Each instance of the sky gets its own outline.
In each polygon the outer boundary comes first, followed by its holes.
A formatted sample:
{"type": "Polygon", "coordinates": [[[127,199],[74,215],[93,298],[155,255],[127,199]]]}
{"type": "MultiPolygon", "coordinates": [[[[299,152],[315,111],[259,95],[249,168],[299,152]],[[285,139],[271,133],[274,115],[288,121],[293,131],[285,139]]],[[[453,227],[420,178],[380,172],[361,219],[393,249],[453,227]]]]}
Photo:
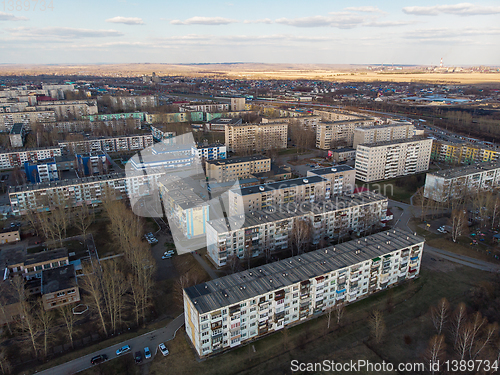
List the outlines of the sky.
{"type": "Polygon", "coordinates": [[[440,2],[425,0],[375,0],[369,1],[305,0],[254,0],[250,1],[228,0],[183,0],[179,1],[117,0],[28,0],[24,1],[0,0],[0,63],[47,64],[132,63],[210,63],[233,62],[343,64],[402,64],[439,65],[441,57],[445,66],[500,65],[500,0],[487,0],[476,2],[440,2]]]}

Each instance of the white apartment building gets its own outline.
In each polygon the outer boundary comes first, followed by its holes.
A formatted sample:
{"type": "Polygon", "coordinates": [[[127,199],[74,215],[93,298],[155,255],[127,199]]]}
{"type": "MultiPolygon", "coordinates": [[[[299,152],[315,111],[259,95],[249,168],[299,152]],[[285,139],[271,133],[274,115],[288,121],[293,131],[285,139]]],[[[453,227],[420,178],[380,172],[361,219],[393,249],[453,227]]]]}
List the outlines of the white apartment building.
{"type": "Polygon", "coordinates": [[[23,215],[29,210],[50,211],[51,207],[58,204],[63,200],[69,205],[75,206],[84,203],[88,205],[96,205],[102,202],[102,197],[106,192],[108,188],[115,192],[115,199],[121,199],[128,195],[129,198],[149,195],[151,191],[154,191],[157,187],[158,180],[164,175],[164,172],[148,171],[148,174],[139,173],[136,175],[125,175],[125,173],[116,173],[61,181],[30,184],[19,186],[14,186],[9,189],[9,197],[13,215],[23,215]]]}
{"type": "Polygon", "coordinates": [[[231,216],[227,219],[216,219],[207,222],[206,236],[208,254],[216,266],[221,267],[225,265],[229,256],[235,256],[241,259],[248,257],[256,257],[264,255],[269,255],[277,251],[285,250],[293,246],[293,232],[294,224],[300,220],[308,222],[311,230],[309,242],[315,245],[319,244],[323,239],[338,239],[345,236],[351,231],[363,232],[376,227],[381,228],[386,220],[388,199],[382,195],[367,191],[347,196],[341,196],[318,203],[289,204],[276,209],[269,209],[246,213],[243,225],[239,228],[231,223],[241,221],[239,217],[231,216]]]}
{"type": "Polygon", "coordinates": [[[35,162],[39,160],[43,160],[63,155],[60,147],[49,147],[47,148],[34,149],[30,149],[19,151],[12,151],[8,152],[0,153],[0,170],[11,169],[15,167],[23,167],[25,162],[35,162]]]}
{"type": "Polygon", "coordinates": [[[31,124],[39,123],[54,122],[56,121],[56,116],[55,111],[51,110],[45,111],[32,111],[20,112],[4,113],[0,113],[0,131],[5,132],[11,131],[11,130],[15,123],[22,123],[28,126],[31,124]]]}
{"type": "Polygon", "coordinates": [[[73,154],[89,153],[94,152],[116,152],[141,150],[153,145],[153,138],[152,134],[145,134],[143,135],[117,136],[117,137],[90,138],[79,141],[59,141],[58,143],[60,148],[64,149],[73,154]]]}
{"type": "Polygon", "coordinates": [[[229,197],[229,216],[237,215],[243,212],[248,212],[265,210],[278,207],[289,204],[300,204],[306,202],[316,202],[331,198],[331,181],[320,176],[312,176],[305,178],[299,178],[280,181],[272,183],[241,188],[240,190],[230,190],[228,195],[229,197]]]}
{"type": "Polygon", "coordinates": [[[367,118],[357,118],[357,119],[332,122],[322,122],[316,125],[316,147],[320,149],[332,149],[332,142],[344,142],[349,146],[353,145],[354,133],[355,128],[370,126],[374,124],[374,120],[367,118]]]}
{"type": "Polygon", "coordinates": [[[171,131],[167,131],[163,126],[159,125],[151,125],[150,127],[154,140],[159,141],[159,142],[168,139],[172,138],[176,136],[176,133],[171,131]]]}
{"type": "Polygon", "coordinates": [[[337,303],[352,303],[372,294],[395,286],[419,275],[424,243],[424,239],[412,233],[399,229],[395,229],[271,263],[200,284],[184,289],[184,311],[186,332],[198,355],[205,357],[239,346],[289,326],[295,325],[322,314],[337,303]]]}
{"type": "Polygon", "coordinates": [[[225,112],[230,110],[230,104],[228,103],[215,103],[211,104],[194,104],[184,105],[180,107],[179,106],[179,111],[182,112],[186,112],[190,111],[197,112],[225,112]]]}
{"type": "Polygon", "coordinates": [[[356,155],[355,167],[356,171],[356,179],[365,182],[377,181],[428,171],[432,145],[432,140],[420,137],[416,137],[409,139],[358,145],[356,155]]]}
{"type": "Polygon", "coordinates": [[[412,138],[414,135],[414,125],[408,122],[402,123],[394,123],[387,125],[381,125],[355,128],[354,132],[353,147],[356,148],[360,144],[365,144],[412,138]]]}
{"type": "Polygon", "coordinates": [[[260,152],[272,149],[282,149],[287,147],[288,131],[288,123],[249,124],[243,124],[237,125],[229,124],[225,126],[225,143],[228,150],[237,153],[245,153],[250,154],[254,152],[260,152]]]}
{"type": "Polygon", "coordinates": [[[316,176],[320,176],[327,179],[331,182],[331,195],[350,194],[354,191],[355,187],[355,176],[356,172],[354,168],[346,165],[339,165],[339,166],[320,168],[314,169],[307,171],[307,177],[316,176]]]}
{"type": "Polygon", "coordinates": [[[254,156],[239,157],[235,157],[227,159],[207,161],[205,164],[206,166],[206,177],[210,180],[214,180],[218,183],[222,183],[224,182],[247,178],[256,173],[260,173],[269,172],[271,169],[271,159],[260,155],[252,155],[254,156]]]}
{"type": "Polygon", "coordinates": [[[154,95],[142,95],[140,96],[110,96],[109,99],[113,108],[118,109],[125,111],[129,111],[144,110],[149,108],[153,108],[158,106],[158,97],[154,95]]]}
{"type": "Polygon", "coordinates": [[[426,180],[424,190],[424,197],[441,202],[445,202],[451,199],[461,197],[467,193],[484,190],[490,190],[500,185],[500,161],[492,162],[480,163],[472,165],[433,172],[426,175],[426,180]]]}
{"type": "Polygon", "coordinates": [[[231,98],[230,105],[230,110],[233,111],[244,111],[245,109],[245,102],[246,102],[245,98],[231,98]]]}
{"type": "Polygon", "coordinates": [[[215,144],[211,145],[204,146],[198,145],[199,147],[193,148],[193,152],[201,159],[202,158],[205,160],[209,161],[213,160],[226,159],[227,155],[227,146],[220,144],[215,144]]]}
{"type": "Polygon", "coordinates": [[[56,118],[63,120],[66,119],[81,119],[85,116],[92,115],[96,115],[98,112],[97,101],[94,99],[87,100],[76,100],[68,101],[64,100],[56,101],[47,101],[39,102],[37,106],[35,107],[37,112],[49,110],[54,111],[56,118]]]}

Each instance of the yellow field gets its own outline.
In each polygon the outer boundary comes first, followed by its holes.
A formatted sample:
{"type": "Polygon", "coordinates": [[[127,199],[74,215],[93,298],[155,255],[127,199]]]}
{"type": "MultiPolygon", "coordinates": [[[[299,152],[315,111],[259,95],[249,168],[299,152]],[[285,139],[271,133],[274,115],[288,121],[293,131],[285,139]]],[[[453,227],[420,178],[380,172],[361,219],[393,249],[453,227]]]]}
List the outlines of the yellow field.
{"type": "Polygon", "coordinates": [[[130,76],[139,76],[153,72],[160,76],[177,76],[246,79],[280,79],[284,80],[303,79],[348,82],[371,82],[375,81],[436,83],[447,84],[477,84],[500,83],[500,73],[442,73],[426,72],[424,68],[412,67],[397,71],[376,72],[348,65],[304,64],[231,64],[189,65],[161,64],[117,64],[95,65],[9,65],[0,65],[0,75],[38,75],[42,74],[65,75],[88,75],[125,77],[130,76]]]}

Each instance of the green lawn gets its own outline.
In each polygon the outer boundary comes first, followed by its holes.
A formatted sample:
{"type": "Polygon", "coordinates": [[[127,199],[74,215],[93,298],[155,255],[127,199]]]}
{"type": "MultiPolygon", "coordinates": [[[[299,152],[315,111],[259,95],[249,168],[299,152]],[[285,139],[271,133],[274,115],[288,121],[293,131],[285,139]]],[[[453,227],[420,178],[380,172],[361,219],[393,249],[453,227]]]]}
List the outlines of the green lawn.
{"type": "Polygon", "coordinates": [[[426,173],[412,176],[406,176],[394,179],[386,180],[377,182],[367,183],[357,180],[355,185],[358,187],[366,187],[372,191],[374,191],[386,196],[390,199],[410,204],[410,197],[416,193],[418,189],[425,184],[425,174],[426,173]],[[412,182],[408,184],[410,178],[412,182]],[[415,181],[413,183],[413,176],[415,181]]]}

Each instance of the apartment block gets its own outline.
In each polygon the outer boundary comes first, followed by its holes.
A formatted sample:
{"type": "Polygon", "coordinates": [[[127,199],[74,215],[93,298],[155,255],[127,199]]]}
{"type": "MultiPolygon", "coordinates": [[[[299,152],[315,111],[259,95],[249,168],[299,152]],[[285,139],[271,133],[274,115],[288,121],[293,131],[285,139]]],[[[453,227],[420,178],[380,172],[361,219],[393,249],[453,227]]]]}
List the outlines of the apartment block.
{"type": "Polygon", "coordinates": [[[211,145],[198,145],[193,151],[200,159],[202,158],[205,160],[209,161],[222,159],[226,159],[227,153],[227,146],[220,144],[215,144],[211,145]]]}
{"type": "Polygon", "coordinates": [[[54,112],[57,118],[62,120],[67,119],[82,119],[86,116],[92,115],[96,115],[98,113],[97,100],[73,100],[71,101],[61,100],[59,101],[48,101],[38,102],[38,105],[35,107],[37,112],[42,111],[50,110],[54,112]]]}
{"type": "Polygon", "coordinates": [[[40,161],[32,162],[24,162],[24,169],[27,180],[32,183],[55,181],[59,180],[59,175],[57,165],[55,158],[40,161]]]}
{"type": "Polygon", "coordinates": [[[337,111],[321,110],[313,109],[313,115],[318,116],[324,121],[330,122],[345,121],[356,120],[365,117],[358,114],[344,111],[337,111]]]}
{"type": "Polygon", "coordinates": [[[307,177],[316,176],[320,176],[325,178],[331,181],[331,195],[348,194],[352,193],[355,188],[355,173],[356,173],[354,168],[346,165],[341,165],[332,167],[318,168],[307,171],[307,177]]]}
{"type": "Polygon", "coordinates": [[[153,145],[153,136],[150,134],[145,134],[143,135],[119,136],[115,137],[89,138],[79,141],[59,141],[58,143],[61,149],[63,149],[73,154],[82,154],[94,152],[117,152],[141,150],[153,145]]]}
{"type": "Polygon", "coordinates": [[[25,125],[22,123],[16,123],[12,128],[9,135],[11,147],[15,148],[22,147],[24,146],[25,136],[26,131],[25,130],[25,125]]]}
{"type": "Polygon", "coordinates": [[[154,95],[141,95],[139,96],[110,96],[109,99],[110,103],[115,110],[129,111],[144,110],[150,109],[158,106],[158,97],[154,95]]]}
{"type": "Polygon", "coordinates": [[[409,139],[358,145],[357,149],[355,166],[356,172],[356,179],[365,182],[377,181],[428,171],[432,144],[432,140],[419,137],[409,139]]]}
{"type": "Polygon", "coordinates": [[[209,104],[194,104],[184,105],[180,107],[179,106],[179,111],[182,112],[191,112],[189,111],[198,112],[214,112],[229,111],[231,110],[230,105],[229,103],[211,103],[209,104]]]}
{"type": "Polygon", "coordinates": [[[498,187],[500,183],[500,161],[488,162],[433,172],[426,175],[426,180],[424,190],[424,196],[435,201],[444,202],[454,198],[458,198],[470,192],[486,190],[491,190],[498,187]]]}
{"type": "Polygon", "coordinates": [[[33,149],[29,149],[21,151],[15,151],[0,153],[0,170],[12,169],[16,167],[23,168],[25,162],[35,162],[39,160],[43,160],[63,155],[60,147],[49,147],[47,148],[33,149]]]}
{"type": "Polygon", "coordinates": [[[55,111],[51,110],[45,111],[30,111],[24,112],[4,113],[0,113],[0,131],[5,132],[10,132],[15,123],[22,123],[27,126],[31,124],[52,122],[56,122],[56,116],[55,111]]]}
{"type": "Polygon", "coordinates": [[[208,120],[205,124],[205,130],[210,131],[217,131],[224,132],[226,127],[226,125],[238,125],[242,124],[242,119],[240,118],[216,118],[214,119],[208,120]]]}
{"type": "Polygon", "coordinates": [[[41,290],[43,307],[46,311],[54,309],[64,305],[74,304],[80,301],[80,293],[73,263],[69,265],[43,270],[41,274],[41,290]]]}
{"type": "Polygon", "coordinates": [[[166,139],[168,139],[172,138],[176,136],[176,133],[171,131],[167,130],[165,126],[161,124],[157,124],[159,125],[150,126],[150,127],[154,140],[160,142],[166,139]]]}
{"type": "Polygon", "coordinates": [[[57,206],[63,201],[66,205],[75,206],[83,204],[92,205],[97,205],[102,202],[102,198],[108,191],[112,191],[114,199],[121,199],[126,196],[131,197],[135,197],[146,196],[156,189],[158,181],[165,173],[160,171],[149,170],[147,174],[125,175],[125,173],[117,173],[50,182],[23,185],[10,187],[9,192],[9,197],[13,215],[25,215],[29,210],[46,211],[50,211],[51,207],[57,206]]]}
{"type": "Polygon", "coordinates": [[[146,123],[150,124],[163,123],[180,123],[187,122],[191,121],[191,116],[192,112],[179,112],[177,113],[173,113],[151,114],[146,114],[145,119],[146,123]]]}
{"type": "Polygon", "coordinates": [[[309,242],[315,245],[319,244],[323,239],[338,239],[353,231],[361,232],[376,227],[381,228],[386,220],[388,199],[382,195],[367,191],[347,196],[341,196],[317,203],[303,203],[299,205],[292,204],[260,211],[253,211],[245,214],[244,222],[241,228],[231,223],[241,221],[239,217],[231,216],[227,219],[216,219],[207,222],[206,236],[207,240],[207,251],[214,264],[221,268],[226,264],[228,257],[235,256],[239,258],[254,257],[271,254],[277,251],[285,250],[292,246],[294,225],[299,221],[306,221],[311,229],[309,242]]]}
{"type": "Polygon", "coordinates": [[[109,169],[109,162],[105,154],[99,153],[93,153],[89,154],[79,154],[75,157],[78,173],[80,177],[87,176],[100,175],[107,174],[109,169]]]}
{"type": "Polygon", "coordinates": [[[225,128],[225,143],[229,151],[237,153],[245,153],[260,152],[272,149],[282,149],[287,147],[288,131],[288,123],[269,123],[267,124],[244,124],[238,125],[228,124],[225,128]]]}
{"type": "Polygon", "coordinates": [[[292,179],[261,185],[242,188],[240,191],[229,190],[229,215],[236,215],[243,212],[259,211],[277,207],[291,203],[296,204],[300,204],[306,202],[317,202],[330,198],[332,184],[330,180],[320,176],[312,176],[312,177],[292,179]]]}
{"type": "Polygon", "coordinates": [[[287,327],[301,323],[319,315],[339,303],[352,303],[379,291],[390,288],[419,275],[424,243],[424,239],[412,233],[399,229],[395,229],[271,263],[200,284],[184,289],[184,311],[186,332],[199,357],[205,357],[231,349],[287,327]]]}
{"type": "Polygon", "coordinates": [[[122,113],[104,114],[97,114],[93,115],[85,116],[85,118],[92,122],[97,121],[104,121],[102,122],[117,120],[123,120],[132,119],[136,120],[145,121],[147,113],[143,112],[130,112],[126,113],[122,113]]]}
{"type": "Polygon", "coordinates": [[[414,125],[408,122],[402,123],[394,123],[386,125],[379,125],[367,127],[354,128],[353,148],[356,148],[360,144],[366,144],[412,138],[414,135],[414,125]]]}
{"type": "Polygon", "coordinates": [[[68,249],[62,248],[30,254],[23,248],[7,249],[8,254],[5,266],[6,267],[5,274],[10,277],[17,275],[24,277],[25,280],[37,279],[41,279],[42,271],[59,267],[69,265],[68,249]]]}
{"type": "Polygon", "coordinates": [[[245,98],[231,98],[230,103],[230,110],[233,111],[244,111],[245,109],[245,98]]]}
{"type": "Polygon", "coordinates": [[[9,228],[1,230],[0,231],[0,244],[14,243],[15,242],[20,241],[20,232],[18,227],[12,227],[14,228],[9,228]]]}
{"type": "Polygon", "coordinates": [[[367,118],[356,118],[358,119],[329,122],[321,122],[316,127],[316,147],[320,149],[328,149],[332,148],[332,143],[341,142],[345,143],[349,146],[353,144],[354,134],[354,128],[370,126],[374,124],[374,120],[367,118]]]}
{"type": "Polygon", "coordinates": [[[237,157],[221,160],[206,161],[205,165],[206,167],[206,175],[209,180],[214,180],[219,183],[241,179],[249,178],[254,174],[267,172],[271,170],[271,159],[260,155],[252,155],[254,156],[237,157]]]}
{"type": "Polygon", "coordinates": [[[454,164],[468,164],[495,161],[499,159],[500,153],[500,149],[485,146],[480,144],[475,144],[463,142],[454,142],[450,141],[434,140],[432,145],[431,158],[433,160],[454,164]]]}
{"type": "Polygon", "coordinates": [[[182,179],[181,178],[172,176],[159,182],[159,191],[165,213],[167,215],[170,226],[175,225],[182,233],[185,238],[190,239],[194,237],[203,236],[206,232],[206,223],[210,218],[210,211],[209,204],[206,199],[202,199],[201,195],[206,194],[205,198],[209,197],[207,193],[200,193],[201,189],[196,190],[196,184],[186,178],[182,179]]]}

